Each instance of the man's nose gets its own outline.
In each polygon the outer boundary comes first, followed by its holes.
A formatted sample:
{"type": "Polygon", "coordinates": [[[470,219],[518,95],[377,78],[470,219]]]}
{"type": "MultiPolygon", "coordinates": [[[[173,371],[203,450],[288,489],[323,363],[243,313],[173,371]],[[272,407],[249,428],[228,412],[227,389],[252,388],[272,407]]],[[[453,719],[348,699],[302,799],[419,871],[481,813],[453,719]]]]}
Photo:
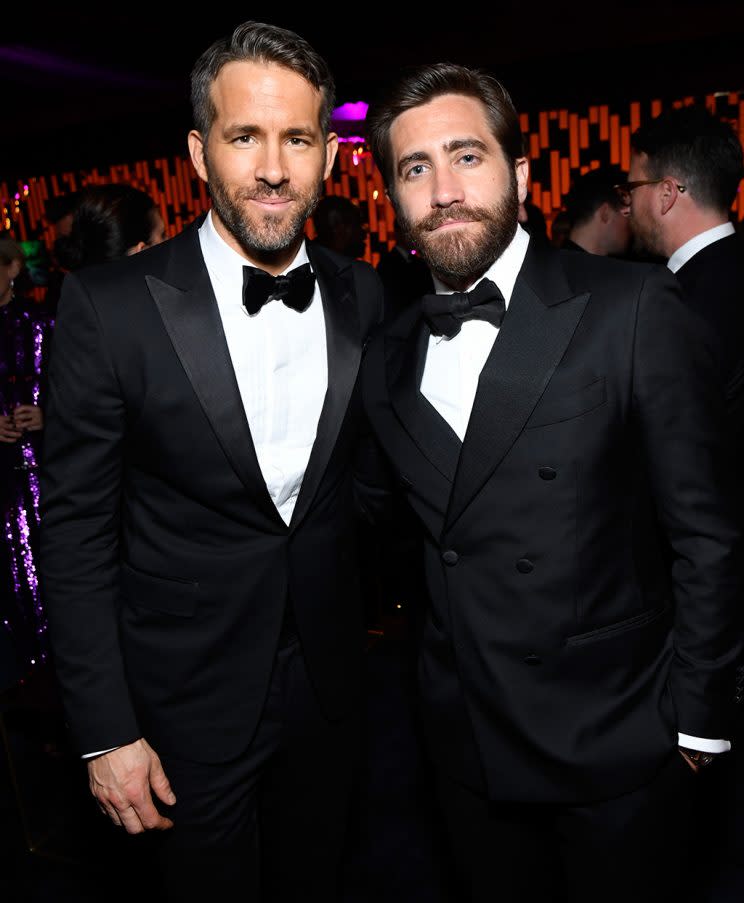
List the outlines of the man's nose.
{"type": "Polygon", "coordinates": [[[465,193],[461,181],[458,177],[450,168],[446,167],[435,171],[432,187],[431,207],[447,207],[455,203],[462,203],[465,198],[465,193]]]}
{"type": "Polygon", "coordinates": [[[278,186],[289,179],[283,150],[279,142],[266,142],[259,151],[255,173],[256,179],[273,186],[278,186]]]}

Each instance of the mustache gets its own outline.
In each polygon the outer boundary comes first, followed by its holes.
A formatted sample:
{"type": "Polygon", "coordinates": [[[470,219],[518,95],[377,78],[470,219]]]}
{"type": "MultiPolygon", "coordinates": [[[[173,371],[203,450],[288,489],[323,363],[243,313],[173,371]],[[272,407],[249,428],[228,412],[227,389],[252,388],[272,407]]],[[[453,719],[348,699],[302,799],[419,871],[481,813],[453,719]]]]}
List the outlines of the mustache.
{"type": "Polygon", "coordinates": [[[462,204],[436,209],[416,223],[417,229],[422,229],[426,231],[433,231],[448,221],[455,219],[474,221],[488,220],[492,217],[486,208],[469,206],[462,204]]]}
{"type": "Polygon", "coordinates": [[[276,187],[265,185],[260,185],[254,188],[245,188],[240,190],[238,194],[239,199],[244,200],[259,200],[270,199],[297,200],[301,199],[302,195],[295,191],[286,183],[276,187]]]}

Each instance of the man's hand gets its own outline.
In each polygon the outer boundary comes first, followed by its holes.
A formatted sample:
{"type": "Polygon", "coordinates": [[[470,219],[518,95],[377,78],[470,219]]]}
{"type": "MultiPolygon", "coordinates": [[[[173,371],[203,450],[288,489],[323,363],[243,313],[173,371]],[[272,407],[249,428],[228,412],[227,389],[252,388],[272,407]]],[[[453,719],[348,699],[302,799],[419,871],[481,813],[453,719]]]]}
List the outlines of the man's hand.
{"type": "Polygon", "coordinates": [[[15,423],[13,416],[9,415],[0,415],[0,442],[11,444],[21,438],[22,432],[15,423]]]}
{"type": "Polygon", "coordinates": [[[89,786],[101,809],[116,825],[124,827],[128,833],[135,834],[154,829],[163,830],[172,827],[173,822],[159,813],[152,802],[151,789],[164,804],[171,805],[177,802],[157,755],[143,738],[116,749],[88,762],[89,786]]]}
{"type": "Polygon", "coordinates": [[[691,769],[696,774],[702,769],[711,764],[715,760],[716,754],[702,752],[697,750],[693,750],[679,746],[678,750],[680,754],[691,769]]]}
{"type": "Polygon", "coordinates": [[[38,431],[43,429],[43,416],[41,408],[35,405],[26,405],[18,405],[13,412],[13,418],[17,428],[28,431],[38,431]]]}

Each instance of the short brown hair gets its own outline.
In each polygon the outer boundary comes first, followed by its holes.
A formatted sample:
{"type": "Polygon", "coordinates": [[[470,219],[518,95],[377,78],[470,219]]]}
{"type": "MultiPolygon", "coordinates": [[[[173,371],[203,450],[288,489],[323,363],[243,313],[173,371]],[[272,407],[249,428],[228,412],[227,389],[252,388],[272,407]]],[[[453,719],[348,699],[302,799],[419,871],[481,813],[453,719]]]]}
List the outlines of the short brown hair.
{"type": "Polygon", "coordinates": [[[389,187],[393,176],[393,165],[389,136],[393,121],[404,112],[424,104],[441,95],[458,94],[474,98],[483,103],[492,131],[508,160],[513,163],[524,154],[524,144],[517,113],[507,91],[497,79],[481,71],[450,63],[441,63],[417,68],[396,82],[384,99],[370,107],[366,122],[367,135],[375,161],[389,187]]]}
{"type": "Polygon", "coordinates": [[[195,128],[199,131],[205,141],[216,116],[216,111],[211,95],[211,86],[225,64],[240,61],[277,64],[294,72],[302,77],[321,93],[320,125],[324,134],[328,133],[335,94],[335,84],[327,63],[305,40],[292,31],[259,22],[249,21],[236,27],[232,34],[213,43],[198,59],[191,73],[191,101],[195,128]]]}

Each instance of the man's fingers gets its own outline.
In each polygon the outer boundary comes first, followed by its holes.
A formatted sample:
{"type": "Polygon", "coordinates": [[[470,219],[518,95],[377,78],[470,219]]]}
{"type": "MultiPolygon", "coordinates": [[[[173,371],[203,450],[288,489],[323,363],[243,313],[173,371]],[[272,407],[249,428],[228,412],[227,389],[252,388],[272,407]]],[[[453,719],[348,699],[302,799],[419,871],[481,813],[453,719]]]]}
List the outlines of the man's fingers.
{"type": "Polygon", "coordinates": [[[168,805],[172,805],[176,802],[176,798],[174,794],[160,762],[158,758],[154,757],[151,767],[150,774],[150,784],[155,793],[160,800],[168,805]]]}
{"type": "Polygon", "coordinates": [[[149,794],[147,800],[143,800],[138,803],[133,804],[133,811],[136,815],[138,821],[145,830],[164,830],[172,827],[173,822],[169,819],[161,815],[155,807],[149,794]]]}
{"type": "Polygon", "coordinates": [[[116,826],[121,827],[122,823],[117,810],[111,804],[99,802],[99,806],[104,815],[107,815],[116,826]]]}
{"type": "Polygon", "coordinates": [[[146,829],[142,822],[135,809],[131,805],[123,810],[119,810],[118,814],[121,820],[121,824],[129,834],[137,834],[142,833],[146,829]]]}

